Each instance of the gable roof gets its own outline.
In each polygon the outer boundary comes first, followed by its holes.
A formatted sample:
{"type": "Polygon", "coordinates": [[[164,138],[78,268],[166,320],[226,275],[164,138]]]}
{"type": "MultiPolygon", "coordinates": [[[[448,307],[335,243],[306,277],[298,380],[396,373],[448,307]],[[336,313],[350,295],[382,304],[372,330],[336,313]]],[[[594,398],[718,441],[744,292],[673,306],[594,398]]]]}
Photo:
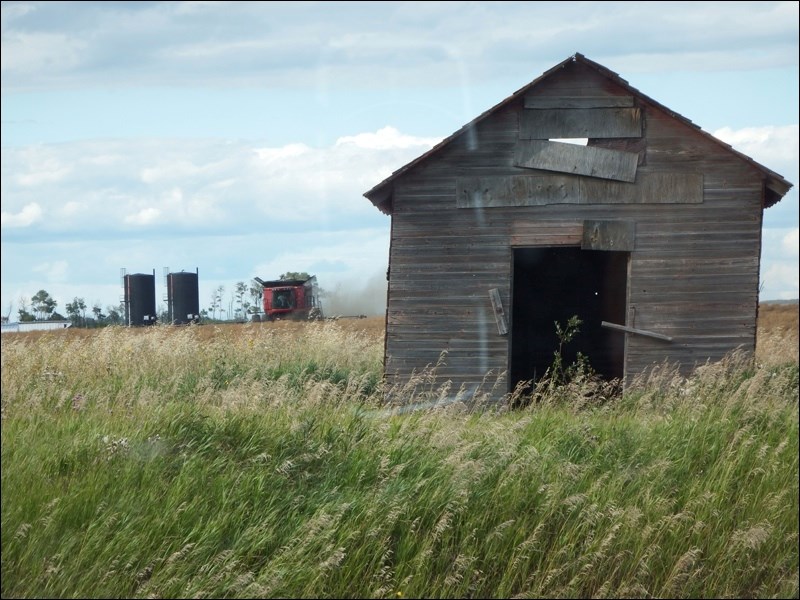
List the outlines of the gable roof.
{"type": "Polygon", "coordinates": [[[765,209],[775,204],[786,194],[793,185],[779,174],[771,170],[700,128],[687,118],[673,111],[634,88],[616,73],[578,53],[577,53],[547,71],[533,81],[481,114],[423,154],[395,171],[387,178],[363,194],[380,210],[386,214],[391,214],[392,183],[397,179],[419,164],[429,159],[457,138],[500,109],[520,98],[554,73],[564,68],[571,63],[579,62],[593,69],[635,95],[660,109],[670,116],[693,128],[700,134],[754,167],[764,175],[766,186],[764,205],[765,209]]]}

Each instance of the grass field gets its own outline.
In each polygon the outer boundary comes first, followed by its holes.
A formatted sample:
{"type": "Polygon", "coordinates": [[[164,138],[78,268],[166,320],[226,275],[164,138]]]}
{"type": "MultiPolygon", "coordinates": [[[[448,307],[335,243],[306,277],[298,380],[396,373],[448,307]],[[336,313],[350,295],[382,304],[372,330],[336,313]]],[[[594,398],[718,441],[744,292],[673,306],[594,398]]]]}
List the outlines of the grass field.
{"type": "Polygon", "coordinates": [[[761,308],[756,361],[733,355],[685,380],[665,369],[620,397],[588,402],[581,386],[572,386],[519,411],[501,405],[470,412],[458,404],[436,403],[452,393],[428,377],[397,393],[407,403],[434,407],[400,414],[386,408],[382,386],[383,318],[305,324],[284,323],[136,329],[115,328],[3,335],[2,349],[2,597],[328,597],[332,598],[465,597],[798,597],[798,305],[761,308]]]}

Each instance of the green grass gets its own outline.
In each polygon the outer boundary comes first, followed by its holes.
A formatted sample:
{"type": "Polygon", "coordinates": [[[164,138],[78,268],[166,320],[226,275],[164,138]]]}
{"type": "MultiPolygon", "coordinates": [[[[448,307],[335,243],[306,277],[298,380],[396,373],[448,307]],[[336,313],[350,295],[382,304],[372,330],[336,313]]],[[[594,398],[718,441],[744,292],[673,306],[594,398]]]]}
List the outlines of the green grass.
{"type": "Polygon", "coordinates": [[[382,341],[326,324],[310,328],[307,336],[248,330],[239,338],[201,340],[192,329],[157,328],[145,333],[112,328],[78,341],[46,336],[35,343],[2,340],[2,597],[524,597],[798,597],[798,365],[771,365],[756,369],[738,357],[705,368],[689,381],[662,374],[619,398],[593,406],[575,389],[573,400],[564,390],[521,411],[498,407],[472,411],[457,403],[436,403],[436,388],[402,398],[411,405],[434,400],[434,408],[400,414],[384,406],[380,381],[382,341]]]}

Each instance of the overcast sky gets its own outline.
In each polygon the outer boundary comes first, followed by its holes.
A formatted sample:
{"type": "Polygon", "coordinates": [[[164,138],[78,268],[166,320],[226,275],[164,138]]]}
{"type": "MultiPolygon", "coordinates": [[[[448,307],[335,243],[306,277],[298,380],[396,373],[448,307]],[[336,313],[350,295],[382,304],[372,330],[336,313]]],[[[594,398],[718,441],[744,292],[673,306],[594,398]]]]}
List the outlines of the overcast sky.
{"type": "MultiPolygon", "coordinates": [[[[43,288],[57,300],[60,313],[75,296],[104,307],[119,304],[123,294],[120,273],[156,273],[156,295],[162,304],[164,268],[199,272],[201,309],[209,307],[212,290],[221,284],[229,295],[237,281],[272,279],[289,270],[315,273],[323,289],[354,297],[362,290],[367,301],[350,309],[378,314],[383,312],[390,223],[362,194],[446,136],[576,52],[613,70],[636,88],[798,185],[798,2],[6,2],[2,4],[2,313],[15,319],[20,297],[29,298],[43,288]]],[[[780,203],[764,212],[761,300],[798,298],[798,195],[795,187],[780,203]]]]}

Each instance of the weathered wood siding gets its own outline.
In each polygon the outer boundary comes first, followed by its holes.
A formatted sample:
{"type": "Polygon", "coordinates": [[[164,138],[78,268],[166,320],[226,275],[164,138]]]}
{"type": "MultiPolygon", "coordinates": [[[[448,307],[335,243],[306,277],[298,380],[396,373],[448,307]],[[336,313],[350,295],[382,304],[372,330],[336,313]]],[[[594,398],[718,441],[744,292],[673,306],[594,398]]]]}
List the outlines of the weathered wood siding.
{"type": "MultiPolygon", "coordinates": [[[[514,246],[582,245],[584,221],[624,220],[636,226],[629,271],[627,326],[673,337],[672,343],[627,333],[625,368],[627,380],[663,361],[678,362],[685,374],[708,359],[717,360],[736,347],[754,350],[761,232],[762,177],[756,169],[639,96],[629,106],[630,91],[579,62],[539,83],[528,97],[500,109],[394,182],[385,368],[387,376],[403,381],[444,357],[437,374],[468,390],[481,385],[487,372],[504,373],[509,365],[510,335],[500,335],[489,291],[494,289],[510,320],[512,250],[514,246]],[[636,179],[631,184],[520,166],[520,139],[527,145],[532,121],[525,112],[558,105],[561,97],[581,111],[605,96],[615,111],[635,109],[642,137],[595,145],[637,152],[636,179]],[[511,178],[542,177],[541,182],[560,180],[568,190],[590,189],[574,202],[494,202],[468,191],[493,181],[512,190],[511,178]]],[[[520,184],[523,197],[534,197],[529,183],[520,184]]],[[[545,185],[542,198],[553,197],[557,194],[545,185]]]]}

